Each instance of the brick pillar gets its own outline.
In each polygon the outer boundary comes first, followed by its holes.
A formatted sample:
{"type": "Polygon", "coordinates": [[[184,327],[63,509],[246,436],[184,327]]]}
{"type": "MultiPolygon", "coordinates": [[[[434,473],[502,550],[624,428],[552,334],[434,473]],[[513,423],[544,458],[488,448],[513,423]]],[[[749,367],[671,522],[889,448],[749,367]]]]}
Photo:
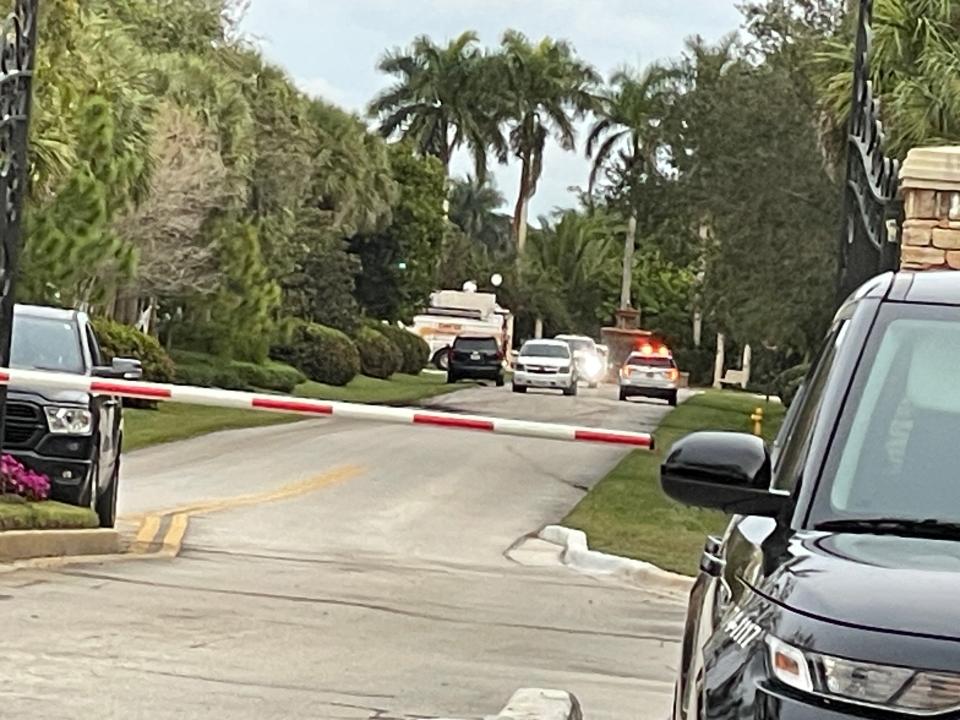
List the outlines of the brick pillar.
{"type": "Polygon", "coordinates": [[[910,151],[901,169],[901,190],[904,200],[904,223],[901,238],[901,268],[907,270],[960,270],[960,146],[919,148],[910,151]]]}

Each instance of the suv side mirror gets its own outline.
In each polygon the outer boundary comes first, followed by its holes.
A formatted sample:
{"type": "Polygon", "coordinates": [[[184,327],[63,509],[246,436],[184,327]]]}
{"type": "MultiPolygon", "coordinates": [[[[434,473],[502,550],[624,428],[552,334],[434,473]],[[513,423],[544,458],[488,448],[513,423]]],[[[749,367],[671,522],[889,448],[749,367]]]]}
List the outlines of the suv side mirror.
{"type": "Polygon", "coordinates": [[[140,360],[129,358],[114,358],[110,366],[100,367],[95,368],[93,374],[99,377],[137,381],[143,378],[142,364],[140,360]]]}
{"type": "Polygon", "coordinates": [[[771,459],[765,444],[761,438],[749,434],[722,432],[698,432],[687,436],[673,445],[661,467],[661,485],[667,495],[683,504],[719,510],[729,514],[754,515],[776,518],[789,500],[789,496],[770,491],[771,459]]]}

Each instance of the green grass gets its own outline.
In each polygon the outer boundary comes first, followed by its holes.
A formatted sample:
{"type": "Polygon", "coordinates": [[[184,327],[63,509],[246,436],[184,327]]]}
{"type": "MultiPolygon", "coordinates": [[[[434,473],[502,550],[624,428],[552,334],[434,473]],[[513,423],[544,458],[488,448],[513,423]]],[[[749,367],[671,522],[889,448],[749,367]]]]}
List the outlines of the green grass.
{"type": "MultiPolygon", "coordinates": [[[[215,431],[263,426],[295,421],[302,418],[292,415],[282,415],[254,411],[165,403],[155,410],[128,409],[124,411],[125,421],[124,450],[130,451],[158,444],[193,438],[215,431]]],[[[310,382],[298,385],[295,395],[315,399],[367,403],[412,403],[464,386],[447,386],[444,376],[439,374],[403,375],[398,374],[389,380],[378,380],[360,375],[343,388],[310,382]]]]}
{"type": "Polygon", "coordinates": [[[1,499],[0,504],[0,530],[67,529],[97,528],[99,524],[96,514],[88,508],[81,508],[52,501],[38,502],[24,502],[1,499]]]}
{"type": "Polygon", "coordinates": [[[782,422],[784,410],[782,405],[764,402],[744,393],[709,391],[692,398],[669,413],[655,433],[657,448],[656,452],[636,451],[627,457],[587,495],[565,519],[563,524],[587,532],[591,548],[647,561],[666,569],[690,575],[695,574],[706,535],[721,532],[728,520],[722,513],[683,506],[666,497],[659,485],[659,466],[664,455],[675,441],[695,430],[752,431],[749,416],[756,407],[764,408],[763,434],[771,440],[782,422]]]}

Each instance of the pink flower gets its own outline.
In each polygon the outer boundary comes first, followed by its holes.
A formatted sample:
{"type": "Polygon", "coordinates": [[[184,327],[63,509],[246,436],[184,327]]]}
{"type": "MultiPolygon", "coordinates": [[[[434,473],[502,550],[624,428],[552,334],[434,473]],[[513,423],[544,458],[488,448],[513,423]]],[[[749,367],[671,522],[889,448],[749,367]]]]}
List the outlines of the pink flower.
{"type": "Polygon", "coordinates": [[[50,492],[50,482],[48,477],[27,468],[10,455],[1,455],[0,460],[0,479],[6,488],[6,492],[21,496],[32,501],[48,500],[50,492]]]}

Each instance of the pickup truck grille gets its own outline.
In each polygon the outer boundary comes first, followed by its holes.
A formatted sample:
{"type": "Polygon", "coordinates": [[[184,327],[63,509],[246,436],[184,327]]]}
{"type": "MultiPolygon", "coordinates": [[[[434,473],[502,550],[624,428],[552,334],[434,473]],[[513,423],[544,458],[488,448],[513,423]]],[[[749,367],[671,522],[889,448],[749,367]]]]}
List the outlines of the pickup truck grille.
{"type": "Polygon", "coordinates": [[[3,443],[4,448],[19,449],[32,449],[46,431],[47,427],[40,407],[27,402],[8,401],[6,405],[6,414],[3,443]]]}

